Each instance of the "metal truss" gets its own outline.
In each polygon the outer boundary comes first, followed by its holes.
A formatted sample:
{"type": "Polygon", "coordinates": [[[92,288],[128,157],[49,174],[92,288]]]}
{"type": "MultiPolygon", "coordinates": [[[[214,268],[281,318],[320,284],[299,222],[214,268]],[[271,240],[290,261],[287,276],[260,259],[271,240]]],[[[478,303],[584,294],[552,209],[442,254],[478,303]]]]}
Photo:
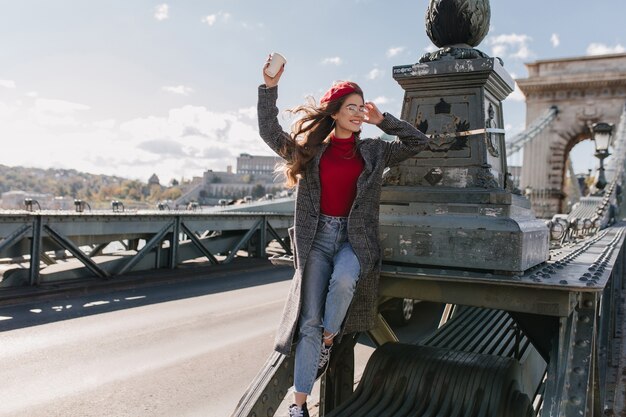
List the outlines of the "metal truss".
{"type": "Polygon", "coordinates": [[[266,257],[266,246],[273,239],[290,255],[290,246],[285,240],[287,232],[293,221],[293,214],[251,213],[152,213],[142,214],[123,212],[103,213],[11,212],[0,214],[0,258],[28,260],[28,269],[18,268],[6,272],[0,287],[35,285],[62,279],[45,270],[56,262],[57,255],[67,253],[80,262],[69,275],[75,278],[95,277],[106,280],[134,271],[158,268],[175,268],[182,262],[204,256],[211,264],[231,263],[241,249],[246,250],[248,256],[266,257]],[[97,258],[111,242],[121,242],[125,250],[123,254],[113,253],[114,257],[97,258]]]}

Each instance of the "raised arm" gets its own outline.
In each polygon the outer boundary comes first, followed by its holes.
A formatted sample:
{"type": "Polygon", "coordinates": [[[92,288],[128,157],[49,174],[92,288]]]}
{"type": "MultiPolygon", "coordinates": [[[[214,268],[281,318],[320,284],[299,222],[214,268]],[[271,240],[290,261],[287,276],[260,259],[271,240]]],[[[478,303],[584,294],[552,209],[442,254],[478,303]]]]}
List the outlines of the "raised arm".
{"type": "Polygon", "coordinates": [[[289,134],[282,129],[277,117],[279,111],[276,105],[278,90],[278,86],[268,87],[265,84],[258,87],[258,103],[257,108],[258,114],[259,132],[261,137],[267,144],[270,148],[280,156],[284,158],[289,159],[290,152],[284,155],[284,151],[292,147],[286,145],[294,143],[289,134]]]}
{"type": "Polygon", "coordinates": [[[423,150],[427,145],[429,138],[416,128],[407,122],[396,118],[388,113],[381,113],[375,104],[371,102],[364,103],[368,113],[366,122],[377,126],[386,133],[398,137],[398,139],[391,142],[384,142],[385,150],[385,165],[389,167],[397,164],[423,150]]]}
{"type": "Polygon", "coordinates": [[[430,139],[415,127],[407,122],[396,118],[388,113],[384,113],[384,120],[377,126],[386,133],[399,138],[391,142],[386,142],[386,153],[385,158],[386,162],[386,166],[393,166],[418,153],[426,147],[430,139]]]}
{"type": "Polygon", "coordinates": [[[277,118],[279,111],[276,105],[278,94],[278,83],[284,71],[284,64],[273,78],[265,73],[265,69],[270,65],[270,58],[269,56],[263,68],[263,75],[265,83],[258,87],[258,102],[257,107],[259,128],[260,136],[268,145],[275,152],[280,156],[286,159],[290,159],[291,149],[293,149],[293,141],[288,133],[283,130],[279,123],[277,118]]]}

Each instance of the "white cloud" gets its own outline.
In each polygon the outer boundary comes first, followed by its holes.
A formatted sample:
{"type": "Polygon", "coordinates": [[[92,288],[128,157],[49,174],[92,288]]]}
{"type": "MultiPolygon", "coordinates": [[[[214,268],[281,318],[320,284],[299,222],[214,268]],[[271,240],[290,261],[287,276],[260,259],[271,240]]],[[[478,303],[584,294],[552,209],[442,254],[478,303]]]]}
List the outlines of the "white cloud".
{"type": "Polygon", "coordinates": [[[117,123],[115,119],[107,119],[105,120],[97,121],[93,123],[93,126],[100,129],[112,129],[117,126],[117,123]]]}
{"type": "Polygon", "coordinates": [[[399,46],[401,47],[392,47],[387,50],[387,57],[392,57],[396,56],[405,50],[405,47],[403,46],[399,46]]]}
{"type": "Polygon", "coordinates": [[[558,34],[554,33],[551,36],[550,40],[552,44],[555,48],[559,46],[560,44],[560,38],[558,34]]]}
{"type": "MultiPolygon", "coordinates": [[[[82,124],[79,119],[81,117],[76,113],[91,109],[86,105],[63,100],[36,98],[33,107],[28,108],[29,116],[33,118],[38,126],[45,126],[50,128],[61,127],[78,127],[82,124]]],[[[18,102],[18,107],[21,107],[18,102]]]]}
{"type": "Polygon", "coordinates": [[[39,96],[38,92],[34,91],[29,91],[31,92],[27,92],[25,95],[32,98],[35,98],[39,96]]]}
{"type": "Polygon", "coordinates": [[[587,55],[597,55],[624,53],[626,50],[620,43],[614,46],[610,46],[600,43],[591,43],[587,48],[587,55]]]}
{"type": "Polygon", "coordinates": [[[432,44],[423,49],[429,53],[437,51],[440,48],[438,48],[434,45],[432,44]]]}
{"type": "Polygon", "coordinates": [[[189,87],[182,85],[178,85],[176,86],[164,86],[163,85],[162,90],[169,93],[186,96],[190,94],[194,91],[191,87],[189,87]]]}
{"type": "Polygon", "coordinates": [[[256,123],[251,117],[254,112],[252,107],[228,112],[214,112],[204,107],[186,106],[171,109],[167,114],[153,115],[120,122],[110,119],[91,121],[89,106],[64,100],[41,99],[27,101],[21,105],[0,102],[0,137],[12,138],[12,145],[0,154],[0,163],[11,166],[20,165],[46,168],[50,167],[72,169],[88,172],[122,176],[128,178],[139,178],[145,182],[154,171],[161,178],[174,178],[200,176],[206,169],[225,170],[227,165],[233,165],[238,152],[267,155],[272,153],[259,137],[256,123]],[[35,154],[31,149],[39,149],[35,154]]]}
{"type": "Polygon", "coordinates": [[[492,55],[502,57],[521,59],[527,59],[534,55],[527,45],[533,39],[529,36],[524,34],[514,34],[504,34],[488,38],[488,42],[492,48],[492,55]]]}
{"type": "Polygon", "coordinates": [[[208,15],[203,18],[202,17],[202,22],[207,24],[210,26],[211,26],[215,23],[217,19],[217,15],[215,14],[211,14],[213,15],[208,15]]]}
{"type": "Polygon", "coordinates": [[[12,117],[12,116],[15,112],[17,110],[15,106],[10,106],[2,102],[0,102],[0,119],[12,117]]]}
{"type": "Polygon", "coordinates": [[[521,90],[516,81],[515,85],[514,90],[507,98],[513,101],[522,102],[524,102],[526,98],[525,97],[521,90]]]}
{"type": "Polygon", "coordinates": [[[325,65],[332,64],[337,66],[342,64],[342,59],[339,57],[327,57],[329,58],[324,58],[321,63],[325,65]]]}
{"type": "Polygon", "coordinates": [[[86,105],[63,100],[39,98],[35,100],[35,107],[38,111],[59,114],[70,114],[78,111],[91,109],[86,105]]]}
{"type": "Polygon", "coordinates": [[[16,84],[15,81],[11,80],[4,80],[0,79],[0,87],[8,88],[12,89],[16,88],[16,84]]]}
{"type": "Polygon", "coordinates": [[[154,18],[159,21],[161,21],[165,20],[169,18],[169,6],[166,4],[161,4],[155,7],[154,15],[154,18]]]}
{"type": "Polygon", "coordinates": [[[212,14],[206,16],[201,19],[201,21],[209,26],[213,26],[216,22],[217,24],[218,19],[225,23],[229,22],[231,18],[231,14],[228,12],[219,11],[219,12],[212,14]]]}
{"type": "Polygon", "coordinates": [[[247,117],[251,119],[256,119],[257,117],[257,107],[255,106],[251,106],[246,108],[242,108],[238,110],[238,114],[247,117]]]}
{"type": "Polygon", "coordinates": [[[502,57],[506,55],[507,49],[505,45],[496,45],[492,46],[492,55],[495,56],[502,57]]]}
{"type": "Polygon", "coordinates": [[[371,101],[377,105],[387,104],[389,101],[390,100],[386,97],[384,96],[381,96],[377,97],[372,100],[371,101]]]}
{"type": "Polygon", "coordinates": [[[379,69],[380,68],[374,68],[367,74],[367,78],[371,80],[373,80],[381,77],[384,75],[384,71],[379,69]]]}
{"type": "Polygon", "coordinates": [[[237,25],[243,29],[248,30],[252,30],[265,28],[263,23],[252,23],[244,21],[236,20],[234,19],[232,14],[228,12],[223,11],[219,11],[219,12],[207,15],[202,18],[201,22],[209,26],[213,26],[220,23],[225,24],[232,24],[237,25]]]}

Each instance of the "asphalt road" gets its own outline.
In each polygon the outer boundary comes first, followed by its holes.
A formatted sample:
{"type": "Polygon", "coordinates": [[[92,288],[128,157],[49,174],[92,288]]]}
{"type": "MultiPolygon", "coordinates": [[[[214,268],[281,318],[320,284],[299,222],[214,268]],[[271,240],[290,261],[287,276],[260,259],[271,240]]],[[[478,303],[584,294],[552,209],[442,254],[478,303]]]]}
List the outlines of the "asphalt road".
{"type": "Polygon", "coordinates": [[[0,416],[169,416],[228,416],[271,351],[274,333],[287,291],[292,271],[288,268],[265,267],[260,269],[213,274],[210,278],[177,284],[36,302],[0,309],[0,381],[0,416]]]}
{"type": "MultiPolygon", "coordinates": [[[[266,266],[212,273],[179,284],[162,284],[130,290],[109,291],[85,296],[57,296],[53,299],[0,308],[0,417],[143,416],[229,416],[242,395],[271,352],[274,334],[288,290],[292,269],[266,266]]],[[[365,337],[362,344],[357,344],[357,376],[373,349],[365,337]]],[[[415,338],[415,328],[425,325],[421,322],[398,331],[401,339],[415,338]]]]}

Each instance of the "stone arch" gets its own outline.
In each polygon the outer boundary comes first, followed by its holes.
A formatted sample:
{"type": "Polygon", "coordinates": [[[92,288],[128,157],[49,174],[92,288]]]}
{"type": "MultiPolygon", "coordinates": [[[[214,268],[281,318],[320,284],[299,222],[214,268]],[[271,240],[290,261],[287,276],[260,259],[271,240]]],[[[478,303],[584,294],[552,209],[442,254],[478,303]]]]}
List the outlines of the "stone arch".
{"type": "MultiPolygon", "coordinates": [[[[591,140],[591,135],[590,130],[587,128],[570,138],[563,150],[563,157],[561,175],[561,184],[560,182],[561,189],[563,189],[568,168],[567,165],[567,160],[572,149],[578,144],[586,140],[591,140]]],[[[564,212],[566,200],[562,199],[560,203],[560,208],[559,212],[564,212]]]]}
{"type": "Polygon", "coordinates": [[[527,64],[529,78],[517,80],[519,86],[526,97],[526,124],[528,125],[538,118],[553,104],[559,108],[559,114],[551,124],[532,140],[524,145],[524,154],[519,188],[529,190],[532,207],[537,217],[548,218],[557,213],[563,212],[565,195],[563,189],[567,167],[566,161],[570,151],[578,143],[591,137],[590,126],[596,122],[618,123],[623,108],[626,103],[626,54],[611,55],[539,61],[527,64]]]}

